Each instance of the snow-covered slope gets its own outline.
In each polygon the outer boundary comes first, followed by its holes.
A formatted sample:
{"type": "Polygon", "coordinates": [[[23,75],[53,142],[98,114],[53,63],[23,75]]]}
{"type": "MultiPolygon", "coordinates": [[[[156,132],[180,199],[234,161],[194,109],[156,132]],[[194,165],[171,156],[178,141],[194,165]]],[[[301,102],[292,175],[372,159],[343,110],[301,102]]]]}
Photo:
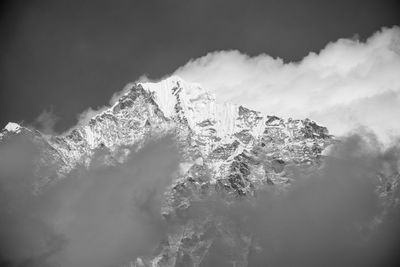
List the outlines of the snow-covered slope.
{"type": "Polygon", "coordinates": [[[201,125],[208,122],[212,122],[216,131],[216,135],[222,138],[226,137],[234,133],[237,128],[236,121],[238,117],[238,106],[229,103],[221,104],[217,104],[215,96],[203,89],[200,85],[188,83],[176,76],[174,76],[157,83],[142,83],[143,88],[154,93],[156,102],[165,115],[170,118],[177,116],[187,121],[189,127],[197,133],[201,133],[202,129],[201,125]]]}

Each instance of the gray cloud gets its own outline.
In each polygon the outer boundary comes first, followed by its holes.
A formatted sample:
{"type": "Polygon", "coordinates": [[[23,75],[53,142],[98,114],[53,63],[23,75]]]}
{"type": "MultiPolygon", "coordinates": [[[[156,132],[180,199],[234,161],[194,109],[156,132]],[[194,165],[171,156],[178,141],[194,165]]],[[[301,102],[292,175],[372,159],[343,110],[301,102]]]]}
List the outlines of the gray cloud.
{"type": "MultiPolygon", "coordinates": [[[[398,201],[400,197],[400,188],[392,185],[397,184],[400,168],[400,146],[385,149],[378,141],[376,136],[367,132],[342,138],[342,143],[335,146],[319,171],[310,173],[298,168],[293,169],[296,179],[289,190],[283,194],[272,187],[259,191],[255,199],[245,199],[229,205],[219,199],[209,200],[194,206],[192,213],[197,214],[203,210],[197,207],[213,209],[216,217],[223,215],[229,218],[226,224],[247,234],[253,238],[249,256],[249,266],[368,266],[398,266],[397,251],[400,240],[400,217],[398,201]],[[381,193],[389,194],[385,202],[381,200],[381,193]],[[378,177],[387,177],[387,180],[379,181],[378,177]],[[389,183],[393,187],[387,192],[389,183]]],[[[229,266],[229,260],[233,252],[222,240],[216,242],[205,260],[208,266],[229,266]]],[[[225,232],[229,240],[229,229],[225,232]]]]}
{"type": "Polygon", "coordinates": [[[32,195],[34,157],[38,154],[34,146],[27,140],[19,139],[2,145],[0,149],[0,188],[1,192],[0,215],[0,263],[4,266],[59,266],[64,267],[97,266],[119,266],[140,255],[148,255],[164,234],[165,226],[160,214],[162,196],[178,167],[180,156],[173,140],[169,137],[156,141],[150,141],[141,151],[132,154],[126,163],[114,166],[105,166],[103,159],[108,155],[107,151],[98,150],[90,169],[79,168],[69,176],[47,189],[40,195],[32,195]]]}
{"type": "MultiPolygon", "coordinates": [[[[106,150],[98,149],[89,169],[79,168],[58,183],[48,188],[40,195],[32,195],[34,159],[38,151],[30,141],[21,137],[0,144],[0,262],[2,266],[20,266],[39,267],[120,266],[138,256],[150,255],[158,243],[165,235],[169,226],[161,217],[160,208],[163,194],[175,175],[181,158],[173,138],[149,141],[140,152],[133,153],[125,164],[106,166],[103,160],[109,156],[106,150]]],[[[254,241],[249,253],[249,266],[292,266],[396,266],[396,255],[400,237],[400,216],[398,202],[400,190],[397,185],[400,167],[400,146],[385,148],[374,134],[364,131],[344,138],[330,150],[329,156],[318,171],[311,173],[295,168],[289,171],[294,172],[296,179],[286,194],[277,193],[271,186],[259,191],[255,199],[243,199],[229,205],[217,196],[193,205],[186,216],[195,220],[213,214],[217,217],[225,217],[230,228],[250,234],[254,241]],[[377,189],[389,196],[381,202],[377,189]]],[[[205,266],[227,266],[231,251],[217,237],[204,262],[205,266]]]]}
{"type": "Polygon", "coordinates": [[[56,134],[55,129],[54,131],[56,123],[61,119],[54,113],[53,107],[49,109],[46,109],[41,112],[39,116],[35,119],[33,123],[33,127],[45,134],[56,134]]]}

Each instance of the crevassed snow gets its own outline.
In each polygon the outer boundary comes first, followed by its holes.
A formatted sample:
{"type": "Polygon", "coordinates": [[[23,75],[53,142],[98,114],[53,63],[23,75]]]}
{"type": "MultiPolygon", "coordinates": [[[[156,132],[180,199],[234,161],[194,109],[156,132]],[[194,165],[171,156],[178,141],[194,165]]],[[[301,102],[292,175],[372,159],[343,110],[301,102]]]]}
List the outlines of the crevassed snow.
{"type": "MultiPolygon", "coordinates": [[[[225,141],[230,141],[232,135],[242,130],[244,125],[238,125],[239,106],[231,103],[217,103],[215,95],[203,88],[199,84],[187,82],[177,76],[172,76],[158,82],[142,82],[138,83],[147,91],[153,94],[153,98],[166,117],[171,118],[178,116],[177,112],[180,108],[182,111],[181,116],[183,115],[186,119],[190,128],[196,133],[201,134],[207,127],[200,126],[198,125],[208,120],[213,124],[209,127],[215,129],[215,135],[225,141]]],[[[265,118],[263,118],[250,130],[253,136],[257,137],[263,134],[265,118]]],[[[91,146],[95,145],[95,137],[91,134],[90,129],[83,129],[89,138],[89,142],[91,146]]],[[[112,106],[105,111],[97,113],[95,118],[106,112],[111,112],[114,107],[118,104],[117,100],[112,106]]],[[[128,90],[136,83],[129,83],[124,89],[125,94],[128,94],[128,90]]]]}
{"type": "Polygon", "coordinates": [[[176,87],[180,79],[173,79],[173,77],[169,78],[164,80],[156,83],[150,82],[140,83],[145,90],[155,93],[155,100],[159,107],[163,112],[166,117],[171,117],[176,113],[174,108],[176,104],[176,98],[173,94],[172,88],[176,87]]]}
{"type": "Polygon", "coordinates": [[[238,106],[228,103],[218,104],[214,95],[207,91],[198,84],[187,83],[179,77],[175,76],[170,77],[157,83],[141,83],[144,89],[154,93],[155,101],[167,117],[171,117],[176,115],[175,107],[178,103],[178,98],[180,103],[179,104],[182,109],[190,127],[196,132],[202,131],[198,124],[207,120],[215,121],[214,127],[216,131],[217,136],[222,137],[235,133],[235,124],[238,114],[238,106]]]}
{"type": "MultiPolygon", "coordinates": [[[[165,116],[172,119],[177,117],[186,119],[188,125],[194,132],[200,136],[211,134],[219,138],[222,143],[228,143],[234,140],[234,134],[239,132],[245,129],[250,131],[251,135],[257,138],[262,135],[265,127],[264,123],[266,119],[264,116],[256,122],[253,126],[249,127],[243,120],[239,119],[239,106],[231,103],[221,103],[216,101],[215,95],[211,93],[198,84],[187,82],[177,76],[172,76],[158,82],[142,82],[138,83],[143,89],[152,94],[154,100],[165,116]]],[[[97,147],[97,135],[91,131],[90,127],[84,127],[83,131],[91,148],[97,147]]],[[[94,118],[106,112],[112,113],[113,108],[118,104],[117,100],[111,107],[104,111],[97,114],[94,118]]],[[[136,83],[130,83],[123,89],[124,95],[128,94],[130,90],[136,83]]]]}

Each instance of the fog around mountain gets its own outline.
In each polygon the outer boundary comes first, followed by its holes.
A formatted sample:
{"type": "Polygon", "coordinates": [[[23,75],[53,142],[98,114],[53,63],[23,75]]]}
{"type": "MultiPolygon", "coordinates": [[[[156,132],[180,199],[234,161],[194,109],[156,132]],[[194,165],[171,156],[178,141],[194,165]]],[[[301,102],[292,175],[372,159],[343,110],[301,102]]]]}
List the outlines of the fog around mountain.
{"type": "Polygon", "coordinates": [[[398,27],[380,31],[366,41],[341,40],[331,44],[318,54],[311,54],[301,62],[285,64],[268,56],[248,57],[238,52],[218,52],[190,62],[176,72],[185,78],[173,76],[160,81],[131,83],[113,97],[108,106],[81,114],[79,123],[63,134],[55,134],[53,127],[57,119],[51,111],[46,111],[31,125],[8,124],[0,133],[0,266],[81,267],[142,266],[398,266],[396,255],[400,240],[399,187],[400,151],[396,120],[398,95],[398,27]],[[333,126],[342,125],[340,135],[332,136],[323,123],[305,118],[319,113],[322,121],[333,126]],[[382,94],[390,98],[381,102],[382,94]],[[288,116],[281,119],[274,114],[288,116]],[[351,119],[343,120],[345,114],[351,119]]]}

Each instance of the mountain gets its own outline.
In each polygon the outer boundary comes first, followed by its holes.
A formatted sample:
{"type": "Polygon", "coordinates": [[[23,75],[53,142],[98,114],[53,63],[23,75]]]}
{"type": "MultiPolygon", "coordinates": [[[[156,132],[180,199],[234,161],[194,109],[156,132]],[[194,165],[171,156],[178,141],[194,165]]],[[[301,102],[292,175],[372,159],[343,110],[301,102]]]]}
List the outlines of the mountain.
{"type": "Polygon", "coordinates": [[[58,168],[54,173],[45,177],[41,174],[42,185],[62,178],[78,164],[88,165],[96,148],[108,148],[113,156],[120,160],[116,154],[120,147],[128,145],[139,144],[152,135],[163,135],[174,132],[182,138],[186,138],[191,151],[188,156],[188,160],[194,162],[201,159],[224,160],[245,153],[258,146],[269,152],[269,157],[285,161],[305,162],[314,160],[325,147],[331,143],[331,137],[326,129],[307,119],[303,120],[284,120],[275,116],[264,116],[258,112],[239,106],[228,103],[217,103],[215,97],[198,85],[187,83],[178,77],[171,77],[158,83],[140,83],[127,85],[128,90],[108,109],[94,116],[87,124],[78,126],[62,136],[48,136],[36,131],[11,122],[7,124],[0,134],[0,140],[16,135],[28,135],[43,147],[42,156],[53,162],[57,162],[58,168]]]}
{"type": "Polygon", "coordinates": [[[174,225],[151,257],[132,259],[131,265],[140,266],[206,266],[210,249],[221,241],[228,254],[227,258],[236,266],[247,266],[249,253],[257,249],[254,237],[230,223],[229,217],[221,215],[216,216],[214,212],[203,208],[195,211],[202,215],[188,216],[193,208],[216,198],[221,198],[226,205],[234,204],[239,199],[246,199],[251,202],[258,192],[270,188],[284,191],[296,179],[294,169],[309,171],[317,170],[323,162],[325,151],[336,142],[327,129],[308,119],[283,119],[273,115],[266,115],[239,105],[228,103],[219,103],[214,96],[199,85],[188,83],[175,75],[156,83],[147,82],[128,84],[123,93],[113,105],[93,117],[87,122],[79,125],[62,135],[50,136],[11,122],[0,132],[0,143],[21,136],[27,137],[39,149],[35,161],[35,170],[34,193],[38,194],[67,176],[79,166],[89,168],[97,151],[106,151],[102,164],[113,165],[123,163],[128,156],[130,147],[140,150],[148,140],[160,138],[169,135],[174,137],[182,154],[181,170],[165,193],[161,213],[166,222],[174,225]]]}

